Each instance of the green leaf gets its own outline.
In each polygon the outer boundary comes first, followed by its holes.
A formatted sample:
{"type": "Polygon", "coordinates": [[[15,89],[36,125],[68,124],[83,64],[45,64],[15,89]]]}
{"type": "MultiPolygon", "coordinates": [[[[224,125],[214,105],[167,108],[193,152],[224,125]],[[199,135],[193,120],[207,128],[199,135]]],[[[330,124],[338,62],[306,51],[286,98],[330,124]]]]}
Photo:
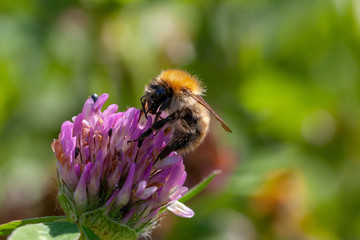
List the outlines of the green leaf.
{"type": "Polygon", "coordinates": [[[49,217],[29,218],[31,219],[18,220],[7,223],[0,225],[0,236],[8,235],[12,233],[15,229],[25,225],[28,224],[42,223],[57,222],[65,221],[69,218],[66,216],[47,216],[49,217]]]}
{"type": "MultiPolygon", "coordinates": [[[[94,211],[85,213],[80,217],[80,223],[86,227],[91,229],[91,230],[95,234],[102,240],[135,240],[139,237],[135,230],[127,226],[121,224],[110,219],[105,213],[105,209],[99,209],[94,211]]],[[[82,230],[84,230],[84,234],[86,234],[86,228],[82,230]]]]}
{"type": "Polygon", "coordinates": [[[81,224],[82,231],[84,234],[87,240],[101,240],[89,227],[82,225],[81,224]]]}
{"type": "Polygon", "coordinates": [[[37,240],[78,240],[80,236],[79,228],[75,223],[69,222],[53,222],[51,223],[47,223],[29,224],[21,227],[17,229],[10,235],[9,240],[22,240],[26,239],[37,240]]]}
{"type": "Polygon", "coordinates": [[[221,170],[215,170],[210,174],[203,180],[188,191],[179,201],[183,203],[187,202],[188,201],[198,194],[211,182],[213,178],[221,173],[221,170]]]}

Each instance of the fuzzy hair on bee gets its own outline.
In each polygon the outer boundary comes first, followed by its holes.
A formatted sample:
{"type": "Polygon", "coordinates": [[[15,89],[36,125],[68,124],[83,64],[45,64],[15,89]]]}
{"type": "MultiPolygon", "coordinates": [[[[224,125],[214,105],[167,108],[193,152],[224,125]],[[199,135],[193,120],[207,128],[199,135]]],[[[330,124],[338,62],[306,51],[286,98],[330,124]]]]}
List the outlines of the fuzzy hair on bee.
{"type": "Polygon", "coordinates": [[[142,110],[146,118],[149,113],[155,115],[155,120],[151,127],[144,132],[139,138],[133,141],[138,141],[139,148],[142,143],[151,133],[160,129],[166,125],[170,125],[173,130],[173,134],[169,143],[160,152],[156,160],[160,160],[164,158],[173,151],[177,151],[180,154],[185,154],[192,151],[200,145],[208,133],[210,121],[210,113],[212,113],[226,131],[231,132],[228,126],[215,112],[206,102],[202,97],[205,90],[202,84],[197,78],[182,70],[177,70],[172,69],[162,71],[159,76],[155,77],[149,84],[145,86],[145,94],[141,98],[142,110]],[[168,114],[166,118],[160,118],[163,111],[168,114]]]}

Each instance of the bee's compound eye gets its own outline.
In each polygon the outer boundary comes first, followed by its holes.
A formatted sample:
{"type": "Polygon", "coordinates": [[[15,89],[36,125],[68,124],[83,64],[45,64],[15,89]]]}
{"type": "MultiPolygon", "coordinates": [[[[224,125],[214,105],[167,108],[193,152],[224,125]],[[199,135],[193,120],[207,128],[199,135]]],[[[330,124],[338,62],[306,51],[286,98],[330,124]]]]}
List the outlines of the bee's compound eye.
{"type": "Polygon", "coordinates": [[[162,96],[162,95],[166,94],[166,89],[164,87],[160,86],[159,86],[156,91],[156,95],[158,96],[162,96]]]}

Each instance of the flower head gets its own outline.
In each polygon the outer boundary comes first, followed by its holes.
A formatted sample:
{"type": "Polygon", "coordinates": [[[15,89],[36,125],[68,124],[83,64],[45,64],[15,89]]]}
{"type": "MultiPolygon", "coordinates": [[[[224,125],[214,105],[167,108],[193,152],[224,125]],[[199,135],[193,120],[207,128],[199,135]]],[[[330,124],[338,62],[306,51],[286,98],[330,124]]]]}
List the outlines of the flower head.
{"type": "Polygon", "coordinates": [[[154,163],[157,155],[170,140],[171,134],[160,130],[145,139],[142,145],[139,149],[136,142],[130,140],[136,140],[143,131],[151,127],[153,120],[151,115],[147,119],[141,115],[140,110],[131,108],[124,112],[117,112],[118,106],[112,103],[103,113],[101,109],[108,97],[107,93],[98,97],[94,95],[85,102],[82,112],[73,118],[72,122],[67,121],[62,124],[59,138],[53,141],[52,148],[57,159],[57,167],[59,178],[60,193],[69,199],[70,204],[62,204],[65,211],[77,221],[82,214],[101,208],[105,209],[104,213],[112,220],[118,223],[129,226],[139,232],[152,227],[158,218],[160,210],[165,207],[179,216],[192,217],[194,213],[184,205],[177,202],[188,190],[183,185],[186,178],[186,174],[182,157],[173,152],[166,158],[158,162],[154,163]]]}

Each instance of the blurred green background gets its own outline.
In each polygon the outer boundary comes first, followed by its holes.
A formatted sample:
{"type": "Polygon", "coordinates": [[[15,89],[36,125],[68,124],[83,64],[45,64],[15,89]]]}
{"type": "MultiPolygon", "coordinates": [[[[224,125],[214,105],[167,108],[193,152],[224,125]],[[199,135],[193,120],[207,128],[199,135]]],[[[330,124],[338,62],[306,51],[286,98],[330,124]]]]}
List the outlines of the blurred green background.
{"type": "Polygon", "coordinates": [[[217,167],[223,169],[223,173],[207,191],[188,204],[197,213],[193,219],[181,219],[170,215],[153,234],[153,239],[238,240],[309,239],[343,240],[360,238],[360,2],[355,0],[281,0],[191,1],[30,0],[0,0],[0,222],[21,218],[62,213],[56,203],[55,160],[50,144],[60,131],[61,123],[80,112],[87,97],[94,93],[110,93],[109,103],[116,102],[122,111],[131,106],[140,107],[139,99],[146,84],[164,68],[177,68],[186,70],[202,79],[208,89],[206,99],[231,127],[234,134],[226,134],[214,120],[211,133],[199,150],[186,158],[190,187],[217,167]]]}

